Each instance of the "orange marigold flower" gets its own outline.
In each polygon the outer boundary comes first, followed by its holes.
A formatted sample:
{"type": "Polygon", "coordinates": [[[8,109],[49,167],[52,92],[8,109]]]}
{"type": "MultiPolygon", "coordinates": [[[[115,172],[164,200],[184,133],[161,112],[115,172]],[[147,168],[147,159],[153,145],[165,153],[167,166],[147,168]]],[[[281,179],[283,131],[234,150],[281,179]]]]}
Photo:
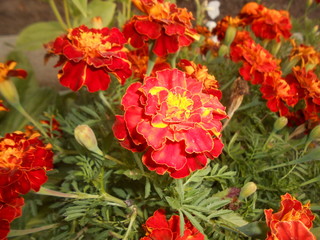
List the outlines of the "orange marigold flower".
{"type": "Polygon", "coordinates": [[[8,234],[10,230],[10,223],[15,219],[21,216],[22,214],[22,207],[24,204],[24,200],[22,197],[18,197],[14,198],[7,202],[2,199],[1,194],[0,196],[0,239],[5,239],[8,234]]]}
{"type": "Polygon", "coordinates": [[[320,52],[315,50],[313,46],[308,46],[303,44],[297,45],[294,39],[292,39],[291,42],[293,47],[292,48],[290,56],[290,59],[298,58],[301,62],[301,67],[304,68],[305,68],[308,63],[314,67],[320,63],[320,52]]]}
{"type": "MultiPolygon", "coordinates": [[[[132,65],[132,70],[135,78],[137,78],[142,81],[145,76],[147,69],[148,62],[149,58],[148,47],[146,44],[144,47],[139,49],[133,50],[128,53],[128,58],[132,65]]],[[[166,59],[164,58],[157,57],[155,64],[150,75],[151,76],[155,76],[155,72],[161,70],[165,69],[170,68],[170,64],[166,62],[165,63],[166,59]]]]}
{"type": "Polygon", "coordinates": [[[315,236],[310,232],[310,228],[311,228],[313,224],[312,222],[315,218],[310,209],[310,204],[308,203],[304,205],[289,194],[289,193],[285,193],[287,194],[281,196],[281,205],[280,209],[277,213],[273,213],[273,209],[264,210],[265,215],[267,224],[270,229],[270,233],[269,231],[266,240],[278,240],[297,239],[312,240],[316,240],[315,236]]]}
{"type": "Polygon", "coordinates": [[[271,54],[265,49],[261,45],[257,44],[253,41],[249,40],[250,41],[245,41],[240,44],[237,44],[232,46],[230,55],[232,60],[236,62],[243,61],[243,66],[239,70],[240,75],[246,80],[251,82],[253,84],[262,84],[264,80],[264,73],[271,72],[279,68],[279,60],[275,59],[272,54],[271,54]]]}
{"type": "Polygon", "coordinates": [[[0,111],[9,111],[9,109],[5,107],[2,103],[4,101],[0,100],[0,111]]]}
{"type": "Polygon", "coordinates": [[[203,92],[203,83],[194,78],[190,77],[186,77],[185,73],[177,69],[169,69],[156,72],[156,77],[146,77],[143,84],[138,82],[131,85],[121,101],[125,111],[123,116],[116,116],[116,121],[113,127],[114,134],[122,146],[132,151],[140,151],[147,150],[142,159],[143,163],[151,170],[155,171],[159,174],[169,173],[172,178],[182,178],[187,176],[193,171],[204,168],[207,164],[207,157],[214,158],[219,156],[223,147],[220,134],[222,127],[220,120],[226,117],[225,108],[219,101],[217,97],[203,92]]]}
{"type": "Polygon", "coordinates": [[[259,18],[261,14],[263,14],[267,9],[262,5],[255,2],[250,2],[246,4],[245,4],[241,10],[239,16],[245,23],[245,25],[247,25],[251,24],[253,20],[259,18]]]}
{"type": "Polygon", "coordinates": [[[188,219],[185,219],[185,225],[184,232],[182,236],[180,236],[180,219],[178,215],[172,215],[168,221],[164,210],[160,209],[155,211],[153,215],[149,218],[147,220],[144,226],[146,232],[146,236],[141,238],[140,240],[162,239],[179,240],[184,240],[188,239],[197,240],[204,240],[204,236],[199,230],[194,227],[188,219]]]}
{"type": "Polygon", "coordinates": [[[0,61],[0,83],[9,79],[10,77],[25,78],[27,77],[27,73],[25,70],[21,69],[15,69],[15,68],[17,64],[15,61],[8,61],[5,63],[1,63],[0,61]]]}
{"type": "Polygon", "coordinates": [[[51,145],[46,145],[38,138],[39,134],[34,134],[28,138],[23,132],[17,132],[6,134],[4,138],[0,138],[0,196],[5,200],[14,198],[20,194],[27,194],[31,189],[35,191],[39,191],[41,185],[45,183],[47,179],[46,172],[52,169],[53,165],[53,153],[51,150],[51,145]]]}
{"type": "Polygon", "coordinates": [[[61,84],[75,91],[79,90],[82,86],[87,86],[88,92],[95,92],[101,90],[105,90],[109,87],[110,81],[109,73],[113,74],[118,79],[121,84],[124,84],[127,78],[131,76],[130,63],[127,58],[127,50],[123,46],[126,42],[126,40],[121,32],[117,28],[107,29],[109,28],[96,29],[87,27],[83,25],[73,29],[69,29],[69,33],[67,35],[58,37],[54,42],[46,45],[47,48],[51,54],[59,55],[60,58],[56,66],[64,65],[63,66],[58,75],[61,84]]]}
{"type": "Polygon", "coordinates": [[[191,21],[193,18],[192,13],[187,11],[185,8],[179,8],[174,4],[160,0],[134,0],[133,2],[140,10],[146,14],[145,16],[134,16],[124,27],[123,32],[129,43],[136,48],[141,48],[147,44],[149,40],[154,40],[153,52],[158,56],[163,57],[168,54],[177,52],[181,47],[190,45],[193,41],[198,39],[199,37],[195,30],[192,27],[191,21]]]}
{"type": "Polygon", "coordinates": [[[289,14],[287,11],[281,10],[268,9],[265,11],[261,12],[259,17],[253,20],[251,27],[252,30],[257,37],[264,39],[274,39],[278,42],[280,41],[280,37],[287,39],[291,36],[291,32],[290,32],[292,27],[290,19],[289,14]]]}
{"type": "Polygon", "coordinates": [[[233,17],[229,16],[225,16],[223,19],[218,22],[216,27],[212,30],[212,34],[215,35],[217,35],[218,39],[218,40],[222,41],[225,37],[225,34],[229,26],[237,27],[244,26],[244,24],[243,20],[238,17],[239,16],[233,17]]]}
{"type": "Polygon", "coordinates": [[[191,61],[185,59],[181,59],[183,60],[180,60],[178,64],[177,64],[179,68],[183,70],[187,75],[189,77],[195,78],[203,84],[203,89],[204,93],[211,94],[215,96],[219,99],[221,99],[222,95],[222,93],[219,89],[219,84],[218,82],[212,74],[211,76],[208,72],[208,68],[206,66],[199,64],[198,65],[191,61]]]}

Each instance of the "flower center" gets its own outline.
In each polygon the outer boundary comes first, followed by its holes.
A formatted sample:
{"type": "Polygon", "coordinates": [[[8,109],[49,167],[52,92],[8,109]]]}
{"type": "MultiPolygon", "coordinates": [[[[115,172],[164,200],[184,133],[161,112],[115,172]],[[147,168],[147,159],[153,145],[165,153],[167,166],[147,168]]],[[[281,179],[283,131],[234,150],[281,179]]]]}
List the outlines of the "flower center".
{"type": "MultiPolygon", "coordinates": [[[[6,147],[6,149],[0,151],[0,162],[1,170],[5,169],[4,170],[6,171],[14,169],[19,167],[20,165],[23,153],[24,152],[19,151],[19,149],[10,147],[6,147]]],[[[5,143],[7,146],[8,142],[11,146],[11,141],[13,142],[13,146],[14,144],[13,140],[7,139],[5,139],[3,143],[5,143]]],[[[3,148],[0,144],[0,148],[3,149],[3,148]]]]}
{"type": "Polygon", "coordinates": [[[175,94],[171,92],[169,92],[166,102],[167,102],[168,109],[166,113],[166,116],[170,118],[179,118],[177,119],[185,118],[189,118],[190,116],[191,108],[193,104],[193,101],[187,97],[184,95],[186,95],[185,92],[182,94],[175,94]]]}

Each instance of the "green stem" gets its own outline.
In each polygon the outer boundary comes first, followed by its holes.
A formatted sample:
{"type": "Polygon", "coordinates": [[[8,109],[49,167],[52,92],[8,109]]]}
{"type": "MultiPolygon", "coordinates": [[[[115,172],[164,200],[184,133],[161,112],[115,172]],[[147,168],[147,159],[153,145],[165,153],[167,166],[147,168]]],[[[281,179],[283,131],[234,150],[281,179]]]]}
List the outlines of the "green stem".
{"type": "Polygon", "coordinates": [[[54,1],[55,0],[49,0],[49,3],[52,10],[57,20],[63,29],[67,30],[68,28],[66,24],[64,22],[58,10],[54,1]]]}
{"type": "Polygon", "coordinates": [[[180,51],[179,50],[172,56],[171,61],[171,66],[172,68],[176,68],[176,62],[177,56],[178,56],[180,51]]]}
{"type": "Polygon", "coordinates": [[[265,151],[268,144],[274,135],[275,133],[276,132],[272,131],[265,143],[262,148],[263,150],[264,151],[265,151]]]}
{"type": "Polygon", "coordinates": [[[60,224],[49,224],[51,225],[46,225],[41,227],[35,228],[30,229],[20,230],[11,229],[9,235],[8,233],[8,237],[12,237],[23,236],[28,234],[35,233],[46,230],[54,228],[55,228],[60,224]]]}
{"type": "Polygon", "coordinates": [[[105,158],[114,162],[120,165],[126,166],[126,164],[121,161],[120,160],[113,157],[107,154],[104,155],[105,158]]]}
{"type": "Polygon", "coordinates": [[[117,115],[116,114],[113,109],[112,107],[106,98],[103,93],[103,91],[99,91],[99,96],[102,101],[102,102],[105,106],[109,108],[109,109],[112,113],[113,115],[117,115]]]}
{"type": "Polygon", "coordinates": [[[37,128],[44,137],[49,138],[47,134],[43,128],[40,124],[40,123],[34,120],[25,110],[20,103],[15,104],[13,106],[27,119],[37,128]]]}
{"type": "Polygon", "coordinates": [[[132,208],[132,213],[130,218],[130,222],[128,228],[124,237],[123,240],[127,240],[131,231],[133,224],[137,216],[137,208],[134,204],[131,208],[132,208]]]}
{"type": "Polygon", "coordinates": [[[72,28],[71,21],[70,23],[70,18],[69,9],[68,2],[67,0],[63,0],[64,9],[65,17],[67,25],[68,28],[72,28]]]}
{"type": "Polygon", "coordinates": [[[154,42],[152,42],[149,47],[149,58],[147,67],[146,76],[150,76],[151,73],[156,61],[157,57],[157,55],[153,52],[154,42]]]}

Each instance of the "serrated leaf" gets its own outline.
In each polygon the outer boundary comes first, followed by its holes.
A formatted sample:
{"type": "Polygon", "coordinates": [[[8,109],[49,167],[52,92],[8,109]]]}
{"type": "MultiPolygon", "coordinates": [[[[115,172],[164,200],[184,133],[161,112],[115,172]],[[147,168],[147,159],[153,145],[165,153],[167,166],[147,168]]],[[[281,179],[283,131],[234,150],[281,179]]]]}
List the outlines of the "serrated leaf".
{"type": "Polygon", "coordinates": [[[221,220],[222,218],[223,220],[228,222],[237,227],[241,227],[249,223],[243,219],[239,214],[233,212],[228,214],[222,215],[220,216],[221,220]]]}
{"type": "Polygon", "coordinates": [[[19,35],[16,42],[16,46],[18,50],[33,50],[44,47],[43,46],[43,44],[47,43],[54,40],[56,37],[66,32],[64,30],[58,22],[54,21],[50,21],[48,22],[40,22],[32,24],[25,28],[19,35]]]}
{"type": "Polygon", "coordinates": [[[200,232],[204,234],[203,228],[202,227],[198,221],[197,221],[195,217],[194,217],[187,211],[182,209],[182,211],[184,214],[192,224],[195,228],[197,228],[200,232]]]}
{"type": "Polygon", "coordinates": [[[87,16],[87,0],[72,0],[72,2],[77,8],[86,19],[87,16]]]}

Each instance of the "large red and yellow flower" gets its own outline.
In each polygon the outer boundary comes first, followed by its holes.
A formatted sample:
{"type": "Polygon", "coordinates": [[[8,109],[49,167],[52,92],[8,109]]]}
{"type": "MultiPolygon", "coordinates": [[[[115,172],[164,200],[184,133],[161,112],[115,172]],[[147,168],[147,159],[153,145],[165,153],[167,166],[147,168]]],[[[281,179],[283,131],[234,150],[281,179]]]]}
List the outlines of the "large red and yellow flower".
{"type": "Polygon", "coordinates": [[[197,240],[204,240],[204,236],[199,230],[194,227],[188,219],[185,219],[185,224],[184,233],[180,237],[180,219],[178,215],[172,215],[168,221],[164,210],[160,209],[155,211],[153,215],[149,218],[147,220],[144,226],[147,235],[143,237],[139,240],[156,240],[160,239],[165,240],[184,240],[188,239],[197,240]]]}
{"type": "Polygon", "coordinates": [[[31,189],[35,191],[39,191],[41,185],[45,183],[47,179],[46,172],[52,169],[53,165],[53,153],[51,150],[51,145],[45,144],[38,138],[40,134],[36,133],[29,137],[28,137],[22,132],[7,133],[3,138],[0,139],[0,196],[7,201],[18,196],[20,194],[27,194],[31,189]]]}
{"type": "Polygon", "coordinates": [[[132,151],[140,151],[147,150],[142,159],[147,168],[161,174],[168,172],[172,178],[182,178],[187,176],[193,171],[204,168],[207,164],[207,157],[214,158],[219,156],[223,147],[221,140],[221,133],[222,125],[220,120],[226,117],[225,108],[219,101],[217,97],[203,92],[203,83],[194,78],[190,77],[186,77],[185,73],[177,69],[168,69],[156,72],[156,77],[146,77],[143,83],[134,83],[128,89],[122,100],[122,104],[125,112],[123,116],[116,116],[116,121],[113,127],[114,134],[122,146],[132,151]]]}
{"type": "Polygon", "coordinates": [[[251,82],[253,84],[262,84],[265,78],[265,73],[272,72],[279,68],[279,60],[275,59],[272,54],[271,54],[265,49],[260,45],[249,39],[248,41],[244,41],[236,45],[232,46],[230,55],[232,60],[236,62],[243,61],[243,66],[239,70],[240,75],[246,80],[251,82]]]}
{"type": "Polygon", "coordinates": [[[83,25],[74,29],[70,29],[67,35],[58,37],[54,42],[46,45],[50,54],[59,55],[60,58],[56,66],[64,65],[63,66],[58,75],[61,84],[75,91],[79,90],[82,86],[87,86],[88,92],[93,92],[101,90],[105,90],[109,87],[110,81],[109,73],[113,74],[123,85],[127,78],[131,76],[130,63],[127,58],[127,51],[124,47],[126,40],[121,32],[116,28],[109,29],[105,27],[101,29],[90,29],[83,25]]]}
{"type": "Polygon", "coordinates": [[[132,0],[136,7],[147,15],[141,16],[134,16],[124,27],[123,32],[129,43],[136,48],[141,48],[147,44],[150,40],[154,41],[153,52],[158,56],[163,57],[168,54],[177,52],[181,47],[190,45],[195,40],[199,39],[198,35],[192,27],[191,21],[193,18],[192,13],[187,11],[185,8],[178,8],[174,3],[165,2],[162,0],[132,0]]]}
{"type": "Polygon", "coordinates": [[[222,96],[222,92],[219,89],[219,84],[217,80],[215,79],[214,75],[212,75],[208,73],[208,69],[206,66],[199,64],[195,64],[194,62],[184,59],[183,59],[179,61],[178,66],[181,69],[186,73],[188,77],[191,77],[196,79],[201,82],[202,82],[203,86],[203,91],[206,93],[211,94],[215,96],[220,100],[222,96]]]}
{"type": "Polygon", "coordinates": [[[9,201],[10,202],[5,202],[0,195],[0,239],[5,239],[8,234],[10,230],[10,223],[15,219],[21,216],[22,214],[22,207],[24,204],[24,199],[21,197],[14,198],[9,201]]]}
{"type": "Polygon", "coordinates": [[[271,231],[268,234],[266,240],[282,240],[297,239],[312,240],[316,240],[315,236],[310,232],[310,228],[311,228],[313,224],[312,222],[315,218],[310,209],[310,204],[308,203],[304,205],[289,194],[287,193],[281,196],[281,206],[279,211],[273,214],[273,209],[264,210],[266,218],[266,222],[271,231]]]}

